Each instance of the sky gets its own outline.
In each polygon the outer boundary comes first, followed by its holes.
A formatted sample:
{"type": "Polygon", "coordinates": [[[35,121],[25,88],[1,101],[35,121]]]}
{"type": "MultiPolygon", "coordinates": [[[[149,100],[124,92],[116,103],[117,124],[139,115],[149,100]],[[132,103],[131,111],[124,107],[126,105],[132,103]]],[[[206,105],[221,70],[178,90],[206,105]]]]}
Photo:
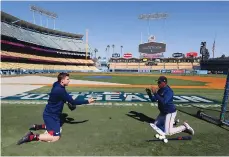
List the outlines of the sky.
{"type": "MultiPolygon", "coordinates": [[[[200,2],[196,1],[187,2],[183,1],[164,1],[160,2],[154,1],[146,1],[142,2],[134,1],[133,2],[127,1],[102,1],[98,2],[92,1],[87,1],[83,2],[79,1],[70,1],[66,2],[56,1],[15,1],[1,1],[1,10],[26,21],[33,23],[33,15],[30,9],[30,5],[34,5],[58,14],[58,18],[56,20],[56,29],[62,31],[83,34],[85,39],[86,29],[88,29],[88,40],[90,47],[99,49],[98,50],[97,56],[107,57],[105,50],[107,45],[115,45],[114,53],[121,53],[121,46],[123,46],[123,54],[128,52],[133,54],[133,57],[139,57],[138,46],[141,42],[141,32],[143,42],[147,42],[149,36],[148,33],[148,28],[150,28],[150,34],[155,36],[157,42],[162,42],[166,43],[166,51],[164,54],[165,57],[171,57],[173,53],[180,52],[180,53],[199,52],[201,41],[207,41],[207,47],[210,53],[210,57],[212,57],[212,47],[215,38],[215,57],[218,57],[224,54],[229,57],[229,2],[223,1],[222,2],[204,1],[200,2]],[[162,12],[168,14],[168,18],[164,20],[154,20],[150,21],[150,27],[148,27],[148,22],[143,20],[138,19],[140,14],[160,13],[162,12]]],[[[39,13],[35,15],[36,24],[41,26],[39,13]]],[[[42,25],[46,27],[46,18],[42,16],[42,25]]],[[[50,18],[48,26],[49,28],[53,28],[53,22],[50,18]]],[[[113,49],[110,47],[110,53],[113,53],[113,49]]]]}

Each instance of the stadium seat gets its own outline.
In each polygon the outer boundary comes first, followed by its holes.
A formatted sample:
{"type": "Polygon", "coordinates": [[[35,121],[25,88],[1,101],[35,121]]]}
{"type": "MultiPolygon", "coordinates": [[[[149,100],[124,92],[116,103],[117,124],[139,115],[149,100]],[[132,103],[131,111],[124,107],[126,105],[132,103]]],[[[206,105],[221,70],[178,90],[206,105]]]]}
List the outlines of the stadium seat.
{"type": "MultiPolygon", "coordinates": [[[[70,39],[62,37],[55,36],[46,34],[42,34],[34,31],[18,27],[18,26],[11,25],[7,23],[3,22],[1,22],[1,24],[2,34],[7,36],[15,38],[19,40],[47,47],[56,49],[60,49],[68,51],[76,51],[85,52],[86,47],[84,42],[82,40],[78,39],[70,39]]],[[[88,47],[88,51],[90,52],[92,51],[89,45],[88,47]]]]}

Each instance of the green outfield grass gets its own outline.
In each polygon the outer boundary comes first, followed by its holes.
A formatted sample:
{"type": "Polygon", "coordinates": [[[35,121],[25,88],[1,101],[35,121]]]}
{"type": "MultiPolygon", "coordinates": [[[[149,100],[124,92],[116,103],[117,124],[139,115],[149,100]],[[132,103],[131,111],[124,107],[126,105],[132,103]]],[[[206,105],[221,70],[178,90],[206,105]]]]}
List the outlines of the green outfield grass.
{"type": "MultiPolygon", "coordinates": [[[[36,123],[42,123],[42,113],[46,103],[42,104],[34,104],[30,105],[22,104],[1,104],[1,108],[2,112],[1,116],[2,120],[2,137],[1,141],[2,149],[1,148],[2,155],[11,156],[66,156],[89,155],[127,155],[136,156],[140,155],[149,156],[163,156],[180,155],[184,156],[199,155],[225,156],[229,155],[228,143],[229,135],[229,128],[217,126],[199,119],[195,117],[196,113],[200,108],[192,107],[193,108],[178,107],[178,113],[177,117],[182,122],[186,121],[195,129],[195,134],[191,141],[171,141],[165,145],[163,142],[155,142],[147,143],[145,140],[154,138],[155,133],[149,125],[149,121],[156,118],[158,111],[157,107],[153,107],[148,103],[141,103],[143,106],[85,106],[79,107],[74,111],[70,111],[65,105],[63,112],[68,114],[68,118],[72,118],[71,122],[66,122],[63,127],[62,137],[60,141],[53,143],[32,142],[18,146],[16,143],[28,130],[31,124],[36,123]],[[134,114],[134,112],[139,114],[134,114]]],[[[174,89],[175,95],[197,95],[218,101],[222,101],[223,90],[191,89],[174,89]]],[[[145,90],[141,88],[105,88],[67,87],[68,92],[87,91],[117,91],[145,93],[145,90]]],[[[208,108],[202,110],[218,118],[220,108],[208,108]]],[[[50,92],[51,87],[43,87],[29,92],[33,93],[46,93],[50,92]]],[[[112,81],[119,83],[124,83],[129,80],[124,77],[118,77],[112,81]]],[[[179,80],[168,80],[175,85],[181,85],[179,80]]],[[[157,78],[150,77],[148,81],[152,81],[157,78]]],[[[140,77],[132,77],[135,81],[140,77]]],[[[188,135],[185,132],[178,135],[188,135]]],[[[75,78],[81,77],[73,75],[75,78]]],[[[174,134],[172,137],[179,136],[174,134]]],[[[107,79],[108,82],[112,79],[107,79]]],[[[84,76],[82,79],[86,79],[84,76]]],[[[43,131],[37,131],[40,133],[43,131]]]]}
{"type": "MultiPolygon", "coordinates": [[[[96,78],[91,78],[91,76],[78,76],[74,75],[70,77],[72,78],[71,79],[88,80],[93,81],[110,82],[114,83],[131,84],[138,84],[147,85],[154,84],[155,86],[157,78],[159,77],[153,77],[135,76],[113,76],[109,79],[103,79],[105,78],[100,79],[96,78]]],[[[169,79],[169,84],[172,85],[197,85],[201,86],[206,84],[204,82],[192,81],[183,80],[173,79],[169,79]]]]}
{"type": "MultiPolygon", "coordinates": [[[[128,74],[136,76],[139,75],[145,75],[143,76],[147,75],[148,76],[152,75],[156,76],[154,75],[161,76],[159,75],[170,76],[193,76],[208,77],[215,77],[226,78],[226,75],[222,74],[213,74],[201,75],[193,74],[195,75],[191,74],[179,74],[181,75],[177,74],[163,73],[154,72],[150,73],[119,73],[117,72],[113,73],[115,72],[110,73],[106,72],[100,73],[90,73],[76,72],[78,73],[72,72],[74,73],[69,73],[73,75],[79,75],[77,74],[84,75],[94,75],[98,76],[103,75],[111,75],[116,74],[120,75],[124,74],[128,74]]],[[[54,73],[52,74],[42,74],[44,76],[55,76],[59,73],[54,73]]],[[[40,75],[41,75],[41,74],[37,74],[40,75]]]]}
{"type": "MultiPolygon", "coordinates": [[[[73,74],[71,75],[70,73],[70,79],[85,80],[93,81],[108,82],[114,83],[131,84],[135,84],[140,85],[138,84],[145,85],[149,85],[153,84],[155,85],[158,78],[157,76],[148,77],[144,76],[111,76],[111,78],[90,78],[93,76],[86,76],[73,74]]],[[[172,85],[185,85],[202,86],[206,84],[203,82],[196,81],[192,81],[177,79],[169,79],[169,84],[172,85]]],[[[49,75],[47,76],[56,77],[56,75],[55,75],[49,75]]],[[[96,76],[100,76],[99,74],[97,75],[93,75],[96,76]]]]}
{"type": "MultiPolygon", "coordinates": [[[[152,139],[155,133],[150,127],[148,123],[148,119],[156,117],[158,113],[157,108],[146,105],[143,107],[90,107],[79,107],[76,111],[71,112],[65,107],[63,112],[68,114],[68,117],[75,120],[71,122],[78,122],[80,123],[71,124],[65,123],[63,127],[63,131],[61,140],[55,143],[50,143],[34,142],[17,146],[16,142],[20,137],[26,133],[30,125],[34,123],[42,123],[42,113],[44,105],[25,106],[15,105],[2,105],[2,155],[12,156],[39,156],[50,155],[54,156],[97,155],[143,155],[147,156],[156,155],[220,155],[229,155],[229,151],[227,148],[229,136],[228,131],[229,131],[197,119],[194,117],[182,112],[178,112],[178,118],[182,121],[187,120],[196,132],[191,141],[172,141],[167,144],[160,142],[154,142],[148,143],[143,140],[152,139]],[[142,114],[140,120],[127,116],[130,111],[134,111],[142,114]]],[[[184,132],[179,135],[186,135],[184,132]]]]}

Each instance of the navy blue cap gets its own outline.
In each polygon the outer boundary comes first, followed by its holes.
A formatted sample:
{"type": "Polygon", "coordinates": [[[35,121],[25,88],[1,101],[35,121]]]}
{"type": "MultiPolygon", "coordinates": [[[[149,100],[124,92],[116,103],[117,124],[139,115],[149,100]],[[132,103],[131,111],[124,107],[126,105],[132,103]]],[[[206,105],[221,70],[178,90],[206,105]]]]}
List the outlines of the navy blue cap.
{"type": "Polygon", "coordinates": [[[163,82],[167,83],[167,78],[164,76],[160,76],[157,81],[163,82]]]}

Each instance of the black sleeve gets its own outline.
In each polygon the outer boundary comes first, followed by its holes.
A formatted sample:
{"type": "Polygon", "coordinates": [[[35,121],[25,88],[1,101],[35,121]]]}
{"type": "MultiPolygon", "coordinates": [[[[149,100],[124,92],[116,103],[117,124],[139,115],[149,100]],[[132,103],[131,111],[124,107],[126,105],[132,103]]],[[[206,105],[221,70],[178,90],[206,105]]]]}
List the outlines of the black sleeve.
{"type": "Polygon", "coordinates": [[[145,89],[147,94],[148,95],[150,100],[153,102],[155,102],[155,101],[154,97],[153,97],[150,89],[148,88],[145,89]]]}
{"type": "Polygon", "coordinates": [[[88,104],[89,103],[88,100],[81,100],[83,101],[78,100],[74,100],[73,101],[72,96],[70,96],[65,90],[64,92],[64,96],[63,97],[64,101],[68,102],[69,103],[74,106],[79,105],[88,104]]]}

